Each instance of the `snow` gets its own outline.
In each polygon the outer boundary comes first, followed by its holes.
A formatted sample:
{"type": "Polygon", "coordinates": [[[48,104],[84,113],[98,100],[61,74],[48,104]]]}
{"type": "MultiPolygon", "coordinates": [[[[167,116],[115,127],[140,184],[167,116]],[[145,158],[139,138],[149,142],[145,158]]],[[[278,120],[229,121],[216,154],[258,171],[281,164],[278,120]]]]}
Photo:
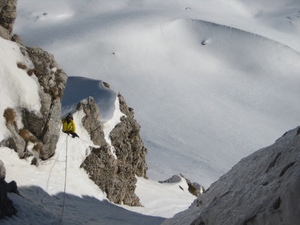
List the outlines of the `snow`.
{"type": "MultiPolygon", "coordinates": [[[[94,186],[79,166],[92,143],[79,123],[78,133],[81,139],[67,139],[62,133],[53,160],[47,161],[37,168],[28,165],[30,161],[18,160],[16,154],[7,148],[0,148],[1,158],[7,168],[7,181],[16,180],[25,199],[10,195],[19,205],[20,216],[4,221],[8,224],[34,219],[41,225],[45,216],[55,223],[61,212],[64,187],[65,161],[66,148],[69,150],[66,196],[66,205],[63,223],[68,224],[141,224],[159,224],[165,219],[188,207],[194,197],[177,187],[184,184],[161,184],[156,182],[180,173],[189,179],[208,187],[242,158],[262,147],[269,145],[286,131],[299,125],[300,115],[299,95],[300,75],[299,53],[300,49],[300,4],[298,0],[257,0],[253,1],[191,0],[151,0],[112,0],[108,1],[56,0],[46,1],[28,0],[18,2],[18,15],[13,32],[20,35],[27,46],[38,46],[54,54],[56,60],[69,76],[69,84],[78,85],[65,93],[62,115],[73,109],[77,101],[90,96],[96,97],[105,126],[106,136],[122,115],[117,109],[116,93],[121,92],[130,107],[134,108],[136,120],[142,125],[141,134],[147,148],[148,180],[138,179],[137,192],[144,207],[121,207],[109,203],[102,192],[94,186]],[[112,92],[104,88],[101,81],[109,82],[112,92]],[[106,97],[97,99],[100,94],[106,97]],[[50,208],[44,207],[44,201],[50,208]]],[[[16,66],[16,62],[23,62],[29,69],[30,65],[15,45],[0,38],[1,114],[8,107],[22,106],[37,112],[40,108],[37,82],[16,66]]],[[[0,141],[7,135],[4,118],[0,117],[0,141]]],[[[82,116],[79,111],[74,117],[77,124],[82,116]]]]}
{"type": "MultiPolygon", "coordinates": [[[[39,88],[38,83],[35,79],[30,78],[26,71],[20,68],[16,64],[21,63],[29,69],[31,65],[21,53],[19,50],[19,46],[14,43],[5,40],[0,37],[0,44],[1,48],[0,55],[1,59],[0,66],[0,77],[1,81],[0,96],[1,98],[0,103],[0,111],[2,115],[5,109],[10,107],[11,108],[21,107],[26,108],[31,111],[39,112],[40,106],[41,108],[40,99],[38,93],[39,88]],[[5,78],[9,76],[9,79],[5,78]],[[28,85],[23,85],[25,83],[28,85]]],[[[1,128],[0,137],[1,141],[8,133],[5,124],[5,118],[1,115],[0,120],[0,124],[1,128]]],[[[17,119],[18,125],[21,121],[17,119]]]]}

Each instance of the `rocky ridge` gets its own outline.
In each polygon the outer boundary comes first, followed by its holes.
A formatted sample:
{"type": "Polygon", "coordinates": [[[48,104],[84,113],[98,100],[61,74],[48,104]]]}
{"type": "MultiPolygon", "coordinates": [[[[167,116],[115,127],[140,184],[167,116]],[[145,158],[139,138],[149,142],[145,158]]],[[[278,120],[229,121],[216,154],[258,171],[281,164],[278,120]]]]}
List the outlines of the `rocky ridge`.
{"type": "Polygon", "coordinates": [[[120,104],[121,111],[127,116],[122,117],[120,123],[113,129],[110,135],[111,141],[111,146],[104,140],[104,134],[99,115],[99,109],[94,101],[92,97],[82,101],[77,106],[77,110],[83,110],[86,115],[82,120],[83,123],[86,129],[91,135],[91,139],[95,144],[101,146],[98,148],[92,148],[91,153],[84,161],[81,166],[86,170],[92,180],[107,194],[107,198],[111,201],[118,204],[124,204],[132,206],[139,206],[140,204],[139,199],[135,193],[136,184],[137,180],[135,176],[146,177],[147,166],[145,161],[145,157],[147,150],[144,146],[139,133],[140,126],[135,120],[132,112],[127,106],[123,97],[120,94],[118,97],[120,104]]]}
{"type": "Polygon", "coordinates": [[[0,32],[0,37],[10,40],[17,41],[21,52],[28,59],[27,63],[18,62],[16,66],[20,69],[25,70],[28,75],[38,80],[40,87],[39,94],[41,101],[41,107],[40,112],[32,112],[25,108],[17,109],[9,108],[5,110],[4,116],[6,119],[6,124],[11,133],[11,137],[1,141],[2,145],[12,148],[17,152],[20,158],[23,158],[33,154],[35,155],[34,164],[38,165],[38,159],[47,159],[53,155],[54,153],[59,136],[60,124],[61,100],[67,79],[67,75],[60,67],[55,60],[53,55],[45,51],[38,47],[26,47],[18,36],[11,36],[14,22],[16,18],[16,9],[18,0],[2,0],[0,3],[0,26],[2,31],[5,30],[5,32],[0,32]],[[15,117],[19,117],[22,118],[23,127],[18,127],[16,124],[15,117]],[[35,145],[33,152],[28,152],[27,145],[31,142],[35,145]]]}

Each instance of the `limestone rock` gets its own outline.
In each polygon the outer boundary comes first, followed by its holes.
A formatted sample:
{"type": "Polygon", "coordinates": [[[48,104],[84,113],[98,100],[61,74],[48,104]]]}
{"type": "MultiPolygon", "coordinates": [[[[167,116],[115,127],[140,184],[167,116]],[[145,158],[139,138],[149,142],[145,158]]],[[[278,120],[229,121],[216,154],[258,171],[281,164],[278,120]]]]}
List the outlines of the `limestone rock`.
{"type": "MultiPolygon", "coordinates": [[[[11,133],[12,136],[1,142],[1,145],[5,145],[14,149],[17,151],[20,158],[24,157],[24,152],[26,152],[26,144],[19,135],[19,130],[23,128],[29,131],[39,141],[41,148],[39,152],[39,158],[46,159],[51,157],[54,153],[59,136],[61,105],[61,99],[64,90],[67,77],[65,73],[56,62],[53,55],[37,47],[31,48],[26,48],[23,44],[21,39],[15,34],[11,39],[19,44],[21,52],[32,62],[34,68],[28,68],[24,65],[18,65],[18,67],[27,71],[28,76],[36,76],[40,85],[39,93],[42,107],[41,107],[40,112],[33,112],[29,111],[25,108],[21,109],[23,115],[19,115],[22,119],[23,127],[18,127],[14,124],[6,124],[11,133]]],[[[0,36],[9,40],[16,16],[17,0],[0,0],[0,36]]]]}
{"type": "Polygon", "coordinates": [[[82,120],[83,125],[91,136],[91,140],[96,144],[101,146],[98,148],[93,148],[90,155],[85,160],[81,166],[86,170],[90,177],[106,194],[108,199],[113,202],[119,204],[124,204],[132,206],[140,206],[139,199],[134,193],[136,186],[137,179],[135,177],[135,172],[131,161],[116,159],[112,151],[111,146],[108,145],[105,140],[102,126],[100,121],[99,110],[92,97],[89,98],[80,102],[77,107],[77,110],[83,110],[86,115],[82,120]]]}
{"type": "Polygon", "coordinates": [[[137,176],[146,178],[146,172],[148,168],[145,159],[147,152],[147,150],[144,145],[139,133],[140,131],[140,126],[134,118],[134,114],[133,109],[129,108],[126,103],[124,97],[120,94],[118,95],[120,107],[121,112],[126,115],[121,118],[121,122],[111,131],[110,136],[113,145],[116,151],[117,158],[122,161],[128,163],[132,168],[134,172],[137,176]]]}
{"type": "Polygon", "coordinates": [[[12,192],[18,194],[19,194],[18,190],[17,189],[17,185],[15,181],[10,181],[12,182],[8,183],[5,181],[6,171],[4,165],[4,164],[0,159],[0,218],[2,218],[6,216],[10,216],[10,217],[17,213],[17,211],[15,207],[13,206],[13,202],[8,198],[7,194],[8,192],[12,192]]]}
{"type": "Polygon", "coordinates": [[[9,31],[0,25],[0,37],[1,37],[8,40],[10,39],[10,35],[9,31]]]}
{"type": "Polygon", "coordinates": [[[22,118],[23,118],[24,127],[28,129],[32,133],[44,144],[39,155],[41,159],[46,159],[52,156],[54,153],[59,136],[61,122],[60,118],[61,108],[61,100],[67,79],[67,75],[65,73],[56,62],[53,55],[37,47],[34,48],[28,48],[26,52],[31,60],[34,66],[32,69],[33,74],[37,77],[40,85],[40,90],[41,106],[40,114],[37,114],[24,109],[22,118]]]}
{"type": "Polygon", "coordinates": [[[17,127],[14,122],[14,125],[6,124],[11,133],[11,137],[1,143],[1,144],[12,148],[18,153],[20,158],[26,157],[26,145],[18,134],[21,129],[27,129],[36,139],[35,144],[38,144],[38,156],[36,160],[39,158],[43,159],[47,159],[53,155],[55,151],[57,142],[59,137],[61,122],[60,116],[61,112],[61,100],[67,79],[67,75],[63,71],[56,62],[53,55],[39,48],[27,48],[24,46],[20,46],[21,52],[33,63],[33,68],[27,68],[25,65],[22,69],[27,71],[28,76],[36,76],[40,86],[39,93],[41,101],[41,108],[39,112],[32,112],[25,108],[21,108],[21,115],[17,115],[22,118],[23,127],[17,127]]]}
{"type": "Polygon", "coordinates": [[[114,158],[108,145],[98,148],[94,148],[91,153],[86,159],[83,163],[82,166],[87,172],[92,180],[100,187],[100,189],[106,193],[108,199],[112,202],[119,204],[124,204],[132,206],[140,206],[139,199],[134,192],[136,187],[135,185],[137,181],[135,177],[131,166],[127,165],[123,162],[114,158]]]}
{"type": "Polygon", "coordinates": [[[7,34],[11,34],[15,20],[17,16],[16,9],[18,0],[1,0],[0,3],[0,26],[6,30],[7,30],[7,32],[3,31],[0,27],[0,33],[1,37],[8,39],[7,34]]]}
{"type": "Polygon", "coordinates": [[[82,123],[86,130],[87,130],[91,137],[91,139],[94,143],[94,144],[102,146],[107,144],[104,137],[103,127],[100,121],[100,114],[99,109],[94,100],[92,97],[87,98],[89,99],[83,100],[77,105],[77,111],[82,110],[86,114],[85,115],[82,119],[82,123]]]}

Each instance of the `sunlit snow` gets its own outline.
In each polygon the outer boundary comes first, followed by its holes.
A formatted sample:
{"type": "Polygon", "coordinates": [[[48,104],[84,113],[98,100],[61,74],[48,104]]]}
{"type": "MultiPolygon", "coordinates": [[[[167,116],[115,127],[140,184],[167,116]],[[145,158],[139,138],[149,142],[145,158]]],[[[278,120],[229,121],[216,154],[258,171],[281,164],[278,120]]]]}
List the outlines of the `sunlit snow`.
{"type": "MultiPolygon", "coordinates": [[[[28,205],[25,199],[20,200],[17,196],[9,196],[29,210],[36,204],[36,219],[49,214],[49,221],[56,222],[61,211],[61,202],[64,185],[66,142],[69,143],[68,152],[67,205],[64,224],[142,224],[159,224],[166,218],[189,206],[194,197],[177,187],[182,184],[167,185],[156,182],[170,177],[174,174],[180,174],[207,187],[216,180],[242,158],[260,148],[271,144],[286,131],[299,125],[300,117],[299,97],[300,93],[300,41],[300,2],[296,0],[262,0],[250,1],[166,0],[84,1],[80,0],[50,1],[27,0],[18,2],[18,15],[13,32],[19,34],[27,46],[38,46],[52,53],[57,61],[77,87],[65,92],[63,114],[73,109],[76,102],[93,95],[100,106],[100,111],[107,126],[106,135],[121,115],[116,104],[116,95],[120,92],[125,98],[128,105],[134,109],[136,120],[141,124],[141,134],[148,151],[147,159],[149,180],[138,179],[137,192],[144,207],[137,208],[116,206],[107,202],[104,195],[78,166],[88,152],[88,146],[93,144],[79,123],[81,114],[75,114],[81,139],[71,139],[67,142],[63,132],[60,138],[55,157],[36,168],[29,165],[30,160],[18,160],[16,154],[10,149],[0,147],[1,157],[7,168],[7,180],[16,180],[24,195],[33,203],[28,205]],[[43,199],[49,204],[50,209],[40,207],[43,199]],[[101,87],[103,81],[110,84],[111,90],[101,87]],[[100,91],[105,98],[98,99],[100,91]],[[87,208],[98,208],[94,212],[87,208]],[[35,193],[42,193],[34,199],[35,193]]],[[[0,39],[1,52],[0,75],[2,82],[0,92],[0,111],[19,105],[38,111],[37,82],[16,66],[19,60],[30,67],[30,62],[25,62],[16,45],[0,39]]],[[[30,218],[30,213],[21,210],[20,217],[7,220],[7,224],[21,222],[26,217],[30,218]]],[[[7,135],[3,116],[0,120],[0,139],[7,135]]]]}

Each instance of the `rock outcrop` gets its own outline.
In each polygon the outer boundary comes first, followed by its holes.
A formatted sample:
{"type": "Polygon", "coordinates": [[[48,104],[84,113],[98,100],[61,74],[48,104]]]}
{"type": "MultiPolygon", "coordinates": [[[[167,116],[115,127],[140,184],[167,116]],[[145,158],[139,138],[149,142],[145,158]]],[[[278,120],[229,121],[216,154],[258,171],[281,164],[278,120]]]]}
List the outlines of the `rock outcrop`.
{"type": "Polygon", "coordinates": [[[13,29],[14,22],[17,16],[16,9],[18,0],[0,0],[0,37],[4,38],[9,40],[10,38],[11,33],[13,29]]]}
{"type": "MultiPolygon", "coordinates": [[[[127,119],[123,118],[121,123],[118,124],[111,134],[112,146],[108,145],[105,140],[99,116],[99,109],[91,97],[81,102],[76,109],[84,111],[86,115],[82,120],[85,127],[91,135],[91,138],[94,143],[101,146],[98,148],[93,148],[90,155],[85,160],[81,166],[86,170],[90,177],[106,194],[108,199],[113,202],[119,204],[124,204],[132,206],[140,206],[139,198],[135,194],[136,183],[137,181],[135,175],[146,177],[146,169],[145,156],[146,150],[141,141],[138,131],[140,127],[136,122],[129,123],[127,119]],[[119,143],[127,143],[121,148],[119,143]],[[122,131],[118,130],[122,126],[122,131]],[[94,127],[90,127],[92,123],[94,127]],[[132,136],[128,137],[130,133],[132,136]]],[[[120,101],[122,101],[122,107],[124,108],[126,104],[123,98],[119,97],[120,101]]],[[[133,119],[133,115],[131,113],[131,119],[133,119]]],[[[123,112],[127,110],[126,108],[123,112]]]]}
{"type": "Polygon", "coordinates": [[[87,99],[83,100],[78,104],[76,109],[79,111],[81,110],[83,111],[85,115],[82,119],[82,123],[84,127],[90,135],[91,139],[96,145],[103,146],[107,145],[107,143],[104,136],[103,127],[100,120],[100,112],[99,108],[95,102],[94,101],[93,97],[88,97],[87,99]]]}
{"type": "Polygon", "coordinates": [[[120,94],[118,95],[120,108],[120,111],[126,115],[121,118],[121,122],[111,131],[110,136],[113,145],[115,149],[116,153],[118,159],[129,164],[132,168],[134,172],[137,176],[146,178],[147,165],[145,159],[147,153],[147,149],[145,148],[142,140],[139,133],[140,131],[140,126],[134,118],[134,114],[133,109],[128,107],[123,96],[120,94]]]}
{"type": "Polygon", "coordinates": [[[176,215],[171,219],[165,221],[163,225],[172,224],[172,225],[179,224],[206,225],[214,224],[231,225],[237,225],[241,224],[248,225],[252,224],[261,225],[269,224],[280,225],[290,225],[299,224],[300,218],[300,136],[297,132],[297,129],[293,129],[285,134],[272,145],[258,151],[243,159],[228,172],[217,181],[211,185],[209,189],[195,201],[189,209],[176,215]]]}
{"type": "MultiPolygon", "coordinates": [[[[13,40],[19,43],[20,52],[32,62],[27,65],[20,63],[17,64],[18,67],[26,71],[28,75],[38,80],[40,87],[39,94],[41,101],[41,108],[39,112],[32,112],[25,108],[18,110],[8,108],[4,116],[6,119],[6,124],[12,136],[1,142],[1,144],[14,149],[18,154],[20,158],[27,157],[28,153],[27,145],[29,141],[34,143],[35,147],[36,161],[38,158],[45,159],[51,157],[54,153],[59,136],[61,105],[61,100],[67,79],[67,75],[65,73],[56,62],[53,55],[37,47],[31,48],[23,46],[21,39],[17,36],[13,36],[13,40]],[[13,119],[17,116],[22,118],[23,127],[18,127],[13,119]],[[21,115],[12,116],[11,114],[15,114],[21,110],[21,115]],[[25,136],[32,138],[26,140],[25,136]],[[12,117],[11,121],[9,121],[8,117],[12,117]]],[[[0,36],[7,39],[9,38],[13,29],[13,25],[16,18],[16,12],[17,0],[0,0],[0,36]]]]}
{"type": "MultiPolygon", "coordinates": [[[[184,179],[187,184],[188,188],[188,190],[191,194],[197,196],[195,197],[199,197],[205,190],[204,187],[199,184],[195,182],[191,182],[190,180],[186,178],[181,174],[179,175],[174,175],[170,178],[167,179],[163,181],[159,181],[159,183],[178,183],[184,179]]],[[[179,188],[183,189],[180,185],[179,188]]]]}
{"type": "Polygon", "coordinates": [[[40,114],[37,114],[24,109],[22,115],[24,127],[37,137],[43,144],[40,154],[40,159],[47,159],[53,155],[55,151],[57,141],[58,141],[61,122],[61,101],[67,78],[66,74],[56,62],[53,55],[37,47],[33,48],[25,48],[26,52],[31,60],[34,66],[33,68],[28,69],[28,73],[37,76],[40,86],[40,93],[41,105],[40,114]]]}
{"type": "MultiPolygon", "coordinates": [[[[29,155],[27,147],[28,139],[26,140],[22,134],[24,130],[33,137],[30,141],[36,145],[35,153],[37,156],[35,160],[39,158],[43,159],[47,159],[54,154],[59,136],[61,121],[60,117],[61,113],[61,100],[67,79],[67,75],[63,71],[56,62],[53,55],[37,47],[33,48],[29,48],[20,45],[21,52],[32,62],[32,68],[27,68],[27,66],[22,64],[18,64],[18,67],[26,71],[29,76],[36,77],[32,79],[37,79],[40,85],[39,94],[41,101],[41,107],[39,112],[34,112],[30,111],[26,108],[21,108],[21,115],[16,115],[22,118],[23,127],[18,127],[14,121],[9,121],[6,116],[6,124],[11,133],[11,137],[3,141],[2,144],[13,149],[18,152],[20,159],[29,155]]],[[[17,110],[9,109],[12,111],[17,112],[17,110]]],[[[10,116],[8,111],[7,115],[10,116]]]]}

